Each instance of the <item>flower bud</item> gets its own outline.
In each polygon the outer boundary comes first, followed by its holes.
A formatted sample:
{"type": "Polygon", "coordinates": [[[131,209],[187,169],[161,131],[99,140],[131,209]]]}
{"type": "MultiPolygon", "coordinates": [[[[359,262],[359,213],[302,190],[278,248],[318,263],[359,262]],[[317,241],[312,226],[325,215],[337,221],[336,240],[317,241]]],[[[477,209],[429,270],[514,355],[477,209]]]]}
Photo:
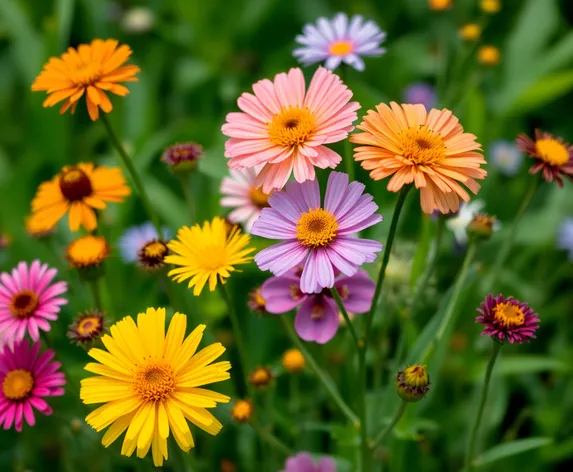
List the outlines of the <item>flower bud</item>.
{"type": "Polygon", "coordinates": [[[413,365],[398,373],[395,382],[397,393],[403,400],[411,402],[417,402],[426,395],[429,390],[429,386],[430,382],[428,373],[424,365],[413,365]]]}
{"type": "Polygon", "coordinates": [[[261,292],[261,287],[259,286],[252,290],[249,294],[249,299],[247,303],[250,310],[255,313],[261,315],[266,312],[266,302],[261,292]]]}
{"type": "Polygon", "coordinates": [[[167,148],[162,155],[161,160],[168,165],[171,170],[176,173],[185,173],[192,172],[196,169],[197,161],[203,157],[203,149],[201,145],[191,142],[186,143],[181,143],[173,145],[167,148]]]}
{"type": "Polygon", "coordinates": [[[253,411],[253,407],[252,402],[248,399],[244,400],[237,400],[234,405],[231,411],[231,415],[234,420],[240,423],[244,423],[248,421],[252,417],[253,411]]]}
{"type": "Polygon", "coordinates": [[[498,48],[494,46],[488,45],[483,45],[478,51],[478,59],[481,64],[488,66],[492,66],[496,65],[500,62],[501,58],[501,54],[498,48]]]}
{"type": "Polygon", "coordinates": [[[287,372],[292,373],[298,373],[304,370],[306,362],[304,357],[301,351],[297,349],[292,348],[284,352],[281,361],[283,367],[287,372]]]}
{"type": "Polygon", "coordinates": [[[467,228],[467,232],[469,237],[475,237],[479,239],[490,239],[494,231],[494,227],[496,220],[495,216],[490,216],[486,214],[476,214],[473,218],[467,228]]]}
{"type": "Polygon", "coordinates": [[[481,27],[477,24],[466,24],[459,30],[459,34],[462,39],[469,41],[474,41],[479,39],[481,34],[481,27]]]}
{"type": "Polygon", "coordinates": [[[249,377],[249,382],[256,387],[264,387],[268,385],[272,381],[273,377],[271,370],[267,367],[258,367],[252,371],[249,377]]]}

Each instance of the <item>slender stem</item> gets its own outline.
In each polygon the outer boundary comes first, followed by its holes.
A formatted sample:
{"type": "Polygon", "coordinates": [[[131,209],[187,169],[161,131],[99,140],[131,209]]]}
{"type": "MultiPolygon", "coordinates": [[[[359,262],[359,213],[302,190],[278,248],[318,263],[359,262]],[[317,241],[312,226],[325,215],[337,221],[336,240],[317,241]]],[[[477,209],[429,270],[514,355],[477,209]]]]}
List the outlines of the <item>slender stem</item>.
{"type": "Polygon", "coordinates": [[[471,472],[473,469],[473,459],[475,448],[476,439],[487,398],[488,390],[493,368],[499,353],[503,345],[493,339],[493,350],[487,365],[486,370],[485,377],[482,389],[480,403],[478,410],[471,432],[465,462],[465,468],[466,472],[471,472]]]}
{"type": "Polygon", "coordinates": [[[286,316],[282,315],[280,318],[291,340],[302,353],[304,357],[316,375],[323,384],[330,395],[346,417],[356,426],[360,424],[359,418],[356,415],[343,399],[331,377],[320,367],[314,358],[306,348],[303,343],[294,331],[286,316]]]}
{"type": "Polygon", "coordinates": [[[362,390],[359,394],[359,409],[358,411],[360,419],[361,457],[362,472],[371,472],[371,452],[368,446],[367,435],[368,437],[367,424],[368,417],[367,414],[366,396],[367,388],[367,380],[366,357],[367,344],[365,342],[359,350],[359,384],[362,390]]]}
{"type": "Polygon", "coordinates": [[[523,199],[521,204],[516,213],[510,229],[509,235],[504,241],[493,266],[486,284],[486,288],[490,291],[495,283],[501,269],[507,258],[515,240],[519,224],[535,193],[539,185],[540,178],[536,178],[528,190],[523,199]]]}
{"type": "Polygon", "coordinates": [[[346,309],[338,292],[337,288],[334,285],[331,289],[332,294],[346,322],[348,328],[353,338],[357,348],[359,348],[361,343],[360,342],[357,334],[352,322],[346,309]]]}
{"type": "Polygon", "coordinates": [[[391,421],[389,425],[384,429],[378,433],[374,439],[370,442],[370,446],[372,449],[376,448],[378,444],[384,440],[389,434],[398,422],[402,416],[409,402],[402,400],[391,421]]]}
{"type": "Polygon", "coordinates": [[[194,224],[195,220],[195,204],[189,180],[191,176],[187,174],[183,174],[178,176],[181,186],[182,191],[186,204],[188,208],[190,220],[189,225],[194,224]]]}
{"type": "Polygon", "coordinates": [[[468,274],[468,270],[475,256],[477,245],[475,241],[470,240],[463,263],[454,286],[453,292],[446,309],[440,325],[432,342],[423,354],[421,364],[427,363],[451,322],[451,319],[454,314],[458,300],[468,274]]]}
{"type": "Polygon", "coordinates": [[[251,425],[260,438],[272,447],[278,452],[286,456],[292,455],[292,451],[281,441],[274,435],[269,431],[261,426],[256,419],[250,421],[251,425]]]}
{"type": "Polygon", "coordinates": [[[97,279],[89,281],[88,283],[90,287],[94,301],[95,307],[96,308],[101,311],[103,308],[101,293],[99,279],[98,277],[97,279]]]}
{"type": "Polygon", "coordinates": [[[120,141],[114,131],[106,114],[102,113],[100,117],[107,131],[113,146],[115,147],[121,158],[122,162],[127,169],[136,187],[146,211],[148,215],[155,227],[158,235],[162,234],[161,228],[157,214],[154,211],[139,175],[134,165],[132,160],[123,147],[120,141]]]}

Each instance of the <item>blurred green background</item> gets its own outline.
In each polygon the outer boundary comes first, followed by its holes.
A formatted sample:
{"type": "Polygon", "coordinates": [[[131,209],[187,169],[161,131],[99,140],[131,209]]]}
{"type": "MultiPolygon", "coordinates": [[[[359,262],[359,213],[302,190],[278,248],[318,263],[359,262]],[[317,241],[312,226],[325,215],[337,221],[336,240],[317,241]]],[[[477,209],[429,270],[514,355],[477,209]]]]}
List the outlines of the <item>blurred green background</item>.
{"type": "MultiPolygon", "coordinates": [[[[23,222],[38,184],[56,174],[63,165],[81,161],[117,163],[101,122],[90,122],[83,101],[74,116],[42,108],[44,94],[30,92],[30,85],[48,58],[94,38],[117,38],[133,47],[132,62],[140,67],[139,82],[128,85],[132,92],[125,98],[114,97],[110,118],[133,157],[161,219],[173,230],[191,221],[177,181],[158,159],[166,146],[183,140],[203,144],[207,155],[191,180],[199,221],[220,214],[218,185],[227,172],[220,129],[228,112],[236,110],[236,98],[256,81],[298,65],[291,54],[303,24],[342,11],[372,19],[387,33],[385,57],[366,59],[366,72],[345,70],[345,80],[362,106],[359,115],[380,102],[401,101],[405,87],[412,82],[443,83],[443,91],[456,97],[450,105],[467,131],[476,134],[487,155],[490,143],[501,138],[512,140],[521,131],[531,134],[536,126],[572,141],[573,77],[573,6],[570,0],[506,0],[496,15],[480,13],[477,0],[454,0],[454,9],[443,13],[429,12],[427,0],[374,1],[274,0],[156,0],[142,1],[72,0],[0,0],[0,232],[11,239],[11,246],[0,250],[0,270],[9,270],[20,260],[40,259],[62,269],[60,276],[70,282],[70,300],[52,329],[51,340],[68,376],[67,397],[50,400],[55,413],[20,433],[0,431],[0,470],[25,471],[152,471],[151,460],[120,457],[120,440],[105,451],[98,435],[82,421],[88,411],[77,398],[87,354],[69,343],[64,333],[74,315],[92,305],[89,293],[63,259],[65,245],[74,237],[63,224],[49,241],[36,241],[26,234],[23,222]],[[477,64],[474,45],[462,44],[456,30],[469,21],[484,25],[481,42],[501,48],[501,64],[487,69],[477,64]],[[148,26],[127,21],[135,6],[145,8],[152,21],[148,26]]],[[[485,457],[481,471],[525,471],[570,470],[573,466],[573,393],[572,372],[573,266],[555,246],[557,229],[565,217],[573,215],[573,189],[542,185],[521,225],[517,241],[494,290],[529,302],[542,318],[537,340],[529,345],[507,347],[497,366],[480,437],[480,451],[517,439],[534,438],[519,455],[485,457]]],[[[526,161],[516,177],[507,178],[491,165],[479,196],[504,225],[491,241],[482,245],[453,326],[430,367],[434,387],[428,397],[410,410],[376,457],[390,471],[460,470],[468,427],[475,413],[478,391],[490,345],[473,322],[476,307],[486,294],[481,280],[493,261],[531,180],[526,161]]],[[[435,232],[435,222],[421,216],[417,195],[408,200],[384,295],[384,316],[378,316],[376,343],[371,350],[372,393],[369,399],[373,430],[389,419],[398,401],[391,383],[397,369],[397,339],[403,332],[412,359],[427,344],[433,324],[420,336],[427,320],[437,320],[463,256],[448,232],[439,255],[439,266],[423,304],[416,313],[407,313],[413,284],[423,268],[425,250],[435,232]]],[[[296,418],[289,415],[289,378],[280,374],[275,387],[273,412],[277,434],[294,448],[337,456],[341,471],[351,471],[358,439],[311,375],[301,375],[301,410],[296,418]]],[[[233,425],[227,405],[216,410],[225,427],[217,438],[198,431],[191,461],[170,445],[170,460],[163,470],[221,470],[220,459],[232,459],[239,471],[277,471],[284,461],[257,445],[250,427],[233,425]]],[[[253,316],[246,307],[247,292],[268,277],[251,264],[229,281],[253,359],[280,372],[279,356],[290,345],[275,318],[253,316]]],[[[169,303],[157,278],[121,261],[116,251],[106,266],[104,303],[111,319],[169,303]]],[[[333,374],[345,398],[355,405],[355,367],[344,330],[325,347],[310,347],[333,374]]],[[[183,287],[173,285],[178,299],[195,322],[209,321],[212,335],[230,341],[224,305],[215,292],[194,299],[183,287]]],[[[102,232],[114,245],[124,229],[147,219],[135,194],[124,203],[110,206],[103,216],[102,232]]],[[[368,236],[384,240],[396,197],[357,168],[357,176],[375,197],[386,220],[368,236]]],[[[233,395],[231,381],[217,389],[233,395]]],[[[313,65],[304,71],[310,77],[313,65]]]]}

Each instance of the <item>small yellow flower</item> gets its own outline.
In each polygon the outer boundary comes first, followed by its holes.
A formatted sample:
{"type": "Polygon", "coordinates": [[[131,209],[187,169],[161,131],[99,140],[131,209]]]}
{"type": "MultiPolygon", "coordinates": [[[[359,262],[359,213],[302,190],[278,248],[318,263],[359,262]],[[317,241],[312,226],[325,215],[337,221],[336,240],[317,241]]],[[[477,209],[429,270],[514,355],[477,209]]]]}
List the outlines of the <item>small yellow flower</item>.
{"type": "Polygon", "coordinates": [[[453,0],[429,0],[429,7],[431,10],[438,11],[445,10],[451,8],[453,4],[453,0]]]}
{"type": "Polygon", "coordinates": [[[501,4],[500,0],[481,0],[480,3],[480,8],[483,12],[492,14],[495,13],[499,12],[501,8],[501,4]]]}
{"type": "Polygon", "coordinates": [[[272,381],[273,377],[271,370],[267,367],[258,367],[252,371],[249,377],[249,382],[256,387],[263,387],[268,385],[272,381]]]}
{"type": "Polygon", "coordinates": [[[465,40],[474,41],[480,38],[481,33],[481,29],[479,25],[475,24],[465,24],[459,31],[460,37],[465,40]]]}
{"type": "Polygon", "coordinates": [[[499,63],[501,59],[501,54],[498,48],[494,46],[489,45],[485,45],[480,47],[478,51],[478,56],[479,62],[485,65],[489,66],[493,66],[499,63]]]}
{"type": "Polygon", "coordinates": [[[293,348],[284,352],[282,356],[281,361],[282,365],[287,372],[292,373],[298,373],[304,370],[306,362],[304,357],[301,351],[297,349],[293,348]]]}
{"type": "Polygon", "coordinates": [[[72,267],[81,268],[87,268],[97,266],[106,258],[109,256],[110,248],[103,236],[85,235],[71,242],[66,249],[67,258],[72,267]]]}
{"type": "Polygon", "coordinates": [[[218,281],[223,284],[235,269],[235,265],[248,263],[253,258],[248,255],[256,249],[247,247],[250,242],[250,235],[242,234],[239,227],[235,226],[227,233],[225,221],[216,216],[211,222],[205,222],[202,227],[197,224],[190,228],[185,226],[178,230],[177,239],[168,243],[168,248],[174,253],[165,257],[165,262],[179,266],[168,273],[176,281],[180,283],[190,278],[188,288],[193,287],[193,292],[195,296],[199,295],[208,281],[211,292],[215,289],[218,281]]]}
{"type": "Polygon", "coordinates": [[[253,406],[251,400],[247,399],[245,400],[237,400],[233,406],[231,413],[232,418],[236,421],[240,423],[244,423],[250,420],[252,416],[253,412],[253,406]]]}

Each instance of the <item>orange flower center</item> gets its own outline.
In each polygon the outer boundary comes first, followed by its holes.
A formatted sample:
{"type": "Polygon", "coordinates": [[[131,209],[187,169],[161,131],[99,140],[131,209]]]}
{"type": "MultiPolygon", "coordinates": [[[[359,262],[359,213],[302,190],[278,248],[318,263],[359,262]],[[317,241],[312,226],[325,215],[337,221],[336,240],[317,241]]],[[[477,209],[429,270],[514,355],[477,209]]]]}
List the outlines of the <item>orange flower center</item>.
{"type": "Polygon", "coordinates": [[[338,228],[337,222],[334,216],[326,210],[318,208],[303,213],[297,223],[296,232],[296,236],[300,243],[304,246],[311,248],[327,247],[336,236],[338,228]]]}
{"type": "Polygon", "coordinates": [[[9,305],[10,311],[14,317],[21,318],[29,318],[36,310],[39,304],[39,297],[33,290],[23,290],[13,295],[9,305]]]}
{"type": "Polygon", "coordinates": [[[70,78],[74,84],[73,85],[86,87],[94,84],[100,79],[103,74],[101,64],[97,63],[89,63],[80,65],[77,69],[72,72],[70,78]]]}
{"type": "Polygon", "coordinates": [[[323,306],[321,305],[315,305],[312,309],[311,314],[311,318],[314,319],[320,319],[323,317],[325,310],[323,306]]]}
{"type": "Polygon", "coordinates": [[[291,147],[303,145],[308,141],[314,132],[315,128],[315,121],[313,115],[307,108],[290,107],[288,108],[283,108],[280,113],[274,115],[268,129],[268,133],[270,140],[274,145],[284,147],[291,147]]]}
{"type": "Polygon", "coordinates": [[[354,50],[354,46],[352,42],[347,40],[340,40],[332,43],[329,47],[329,54],[337,56],[342,56],[346,55],[350,53],[354,50]]]}
{"type": "Polygon", "coordinates": [[[88,176],[80,169],[76,167],[67,167],[62,173],[59,180],[60,189],[65,199],[71,202],[80,201],[93,194],[93,190],[91,182],[88,176]]]}
{"type": "Polygon", "coordinates": [[[254,206],[261,209],[269,206],[268,202],[269,194],[263,192],[257,188],[251,187],[249,191],[249,196],[254,206]]]}
{"type": "Polygon", "coordinates": [[[262,293],[260,288],[258,288],[254,290],[252,295],[254,303],[263,308],[266,306],[266,300],[263,298],[262,293]]]}
{"type": "Polygon", "coordinates": [[[434,163],[444,158],[446,150],[445,142],[440,134],[434,132],[426,125],[421,125],[416,128],[408,128],[400,132],[399,136],[401,144],[402,156],[411,162],[418,165],[426,165],[434,163]]]}
{"type": "Polygon", "coordinates": [[[13,400],[20,400],[26,397],[31,391],[34,385],[34,381],[30,372],[26,370],[19,369],[13,370],[7,373],[2,385],[3,392],[6,398],[13,400]]]}
{"type": "Polygon", "coordinates": [[[77,329],[78,334],[85,336],[90,336],[98,332],[101,328],[101,323],[100,319],[96,316],[87,316],[81,320],[78,324],[77,329]]]}
{"type": "Polygon", "coordinates": [[[299,300],[303,295],[298,284],[293,284],[289,286],[290,292],[290,296],[292,300],[299,300]]]}
{"type": "Polygon", "coordinates": [[[525,321],[525,316],[522,310],[518,305],[514,305],[506,302],[507,303],[501,303],[495,306],[494,311],[495,320],[504,327],[509,328],[518,327],[523,325],[525,321]]]}
{"type": "Polygon", "coordinates": [[[542,160],[553,166],[562,166],[568,163],[570,156],[568,148],[556,139],[547,138],[545,139],[541,139],[536,141],[535,145],[537,153],[542,160]]]}
{"type": "Polygon", "coordinates": [[[171,366],[161,361],[155,361],[148,364],[139,369],[135,375],[135,380],[133,384],[134,391],[143,401],[162,401],[169,397],[175,389],[175,375],[171,366]]]}

